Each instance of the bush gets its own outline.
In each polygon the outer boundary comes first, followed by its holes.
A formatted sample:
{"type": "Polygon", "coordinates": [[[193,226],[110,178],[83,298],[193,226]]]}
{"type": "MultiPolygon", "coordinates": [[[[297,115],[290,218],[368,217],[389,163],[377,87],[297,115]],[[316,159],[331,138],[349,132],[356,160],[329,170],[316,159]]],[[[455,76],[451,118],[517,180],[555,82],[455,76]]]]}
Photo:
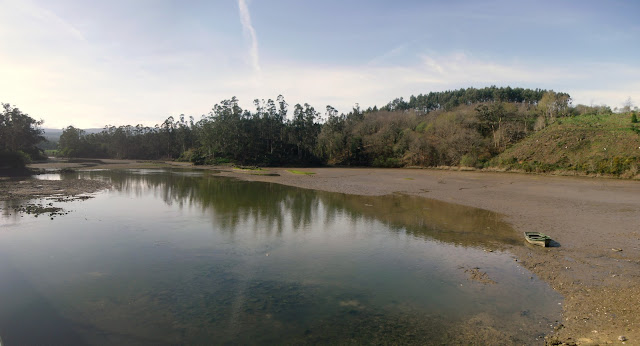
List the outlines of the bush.
{"type": "Polygon", "coordinates": [[[424,122],[421,122],[416,126],[415,131],[420,133],[425,132],[426,128],[427,130],[428,123],[426,121],[422,121],[424,122]]]}
{"type": "Polygon", "coordinates": [[[4,151],[0,151],[0,169],[11,169],[24,168],[26,164],[30,163],[30,157],[22,151],[12,152],[4,151]]]}
{"type": "Polygon", "coordinates": [[[204,164],[211,165],[219,165],[228,164],[232,162],[231,159],[222,157],[218,157],[214,159],[209,158],[205,160],[204,159],[204,164]]]}
{"type": "Polygon", "coordinates": [[[631,123],[638,123],[638,120],[636,112],[633,112],[631,118],[631,123]]]}
{"type": "Polygon", "coordinates": [[[636,164],[637,160],[636,158],[626,157],[628,158],[620,157],[616,156],[611,159],[604,159],[598,162],[596,168],[597,173],[605,174],[620,175],[627,171],[631,170],[634,165],[636,164]]]}
{"type": "Polygon", "coordinates": [[[4,150],[0,150],[0,176],[27,176],[33,174],[30,169],[26,168],[26,164],[32,160],[29,155],[21,151],[12,152],[4,150]]]}
{"type": "Polygon", "coordinates": [[[389,168],[396,168],[401,167],[403,166],[401,160],[397,158],[393,158],[391,157],[387,158],[381,157],[379,157],[373,160],[372,166],[376,167],[389,168]]]}
{"type": "Polygon", "coordinates": [[[479,164],[478,159],[475,155],[466,154],[462,156],[460,160],[459,165],[465,167],[472,167],[479,168],[483,165],[479,164]]]}
{"type": "Polygon", "coordinates": [[[201,150],[197,149],[191,148],[181,154],[179,158],[175,160],[177,161],[184,162],[190,162],[194,164],[195,165],[203,165],[205,162],[205,156],[203,155],[201,150]]]}

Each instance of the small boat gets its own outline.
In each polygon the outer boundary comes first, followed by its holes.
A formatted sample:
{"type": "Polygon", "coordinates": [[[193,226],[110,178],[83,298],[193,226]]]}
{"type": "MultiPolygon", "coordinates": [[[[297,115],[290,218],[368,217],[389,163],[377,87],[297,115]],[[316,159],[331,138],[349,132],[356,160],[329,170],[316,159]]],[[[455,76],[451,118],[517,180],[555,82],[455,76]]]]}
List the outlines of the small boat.
{"type": "Polygon", "coordinates": [[[538,245],[544,247],[548,247],[550,243],[551,239],[550,237],[544,234],[537,232],[524,232],[525,240],[531,244],[538,245]]]}

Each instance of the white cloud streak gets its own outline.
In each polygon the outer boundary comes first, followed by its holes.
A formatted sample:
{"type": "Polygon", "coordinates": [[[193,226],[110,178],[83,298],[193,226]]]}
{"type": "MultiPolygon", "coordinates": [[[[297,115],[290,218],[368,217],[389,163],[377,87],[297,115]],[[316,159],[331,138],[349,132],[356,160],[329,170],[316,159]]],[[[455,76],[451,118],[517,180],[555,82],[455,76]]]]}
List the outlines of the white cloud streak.
{"type": "Polygon", "coordinates": [[[241,22],[245,34],[248,38],[250,42],[249,55],[251,60],[251,64],[255,72],[260,72],[260,68],[257,36],[254,28],[252,24],[249,10],[245,0],[238,0],[238,4],[241,22]]]}

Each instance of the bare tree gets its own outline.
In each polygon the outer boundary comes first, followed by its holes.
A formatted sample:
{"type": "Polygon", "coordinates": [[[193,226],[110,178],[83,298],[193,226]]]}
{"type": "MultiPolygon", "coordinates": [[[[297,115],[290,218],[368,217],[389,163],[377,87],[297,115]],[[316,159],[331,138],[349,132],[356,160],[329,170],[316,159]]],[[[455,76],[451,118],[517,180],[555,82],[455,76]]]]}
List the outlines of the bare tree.
{"type": "Polygon", "coordinates": [[[631,97],[628,97],[624,103],[623,104],[622,112],[627,113],[632,111],[634,105],[633,104],[631,97]]]}

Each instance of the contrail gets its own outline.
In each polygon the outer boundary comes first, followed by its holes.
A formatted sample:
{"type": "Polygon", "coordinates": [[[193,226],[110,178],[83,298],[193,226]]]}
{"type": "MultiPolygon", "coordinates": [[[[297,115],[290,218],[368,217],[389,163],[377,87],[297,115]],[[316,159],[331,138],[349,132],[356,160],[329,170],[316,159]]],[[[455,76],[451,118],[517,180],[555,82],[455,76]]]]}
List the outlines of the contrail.
{"type": "Polygon", "coordinates": [[[249,10],[246,4],[245,0],[238,0],[238,4],[239,8],[241,23],[243,27],[244,33],[249,36],[250,42],[250,48],[249,52],[252,64],[255,71],[259,73],[260,69],[258,51],[258,44],[256,34],[251,22],[249,10]]]}

